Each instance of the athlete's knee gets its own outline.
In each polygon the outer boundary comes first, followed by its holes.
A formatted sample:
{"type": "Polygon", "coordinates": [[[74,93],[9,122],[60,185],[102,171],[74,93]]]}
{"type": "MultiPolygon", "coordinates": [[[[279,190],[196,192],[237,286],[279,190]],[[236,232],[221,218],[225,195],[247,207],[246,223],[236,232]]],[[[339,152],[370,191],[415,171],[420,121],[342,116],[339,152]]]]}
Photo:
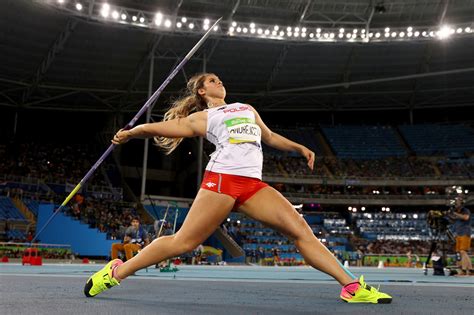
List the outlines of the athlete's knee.
{"type": "Polygon", "coordinates": [[[177,248],[179,252],[183,253],[193,251],[197,246],[201,244],[199,240],[182,237],[178,235],[177,234],[174,238],[175,247],[177,248]]]}
{"type": "Polygon", "coordinates": [[[300,216],[298,216],[298,218],[293,222],[291,230],[288,231],[288,236],[296,241],[302,241],[307,240],[311,238],[314,238],[314,235],[311,229],[308,225],[306,221],[300,216]]]}

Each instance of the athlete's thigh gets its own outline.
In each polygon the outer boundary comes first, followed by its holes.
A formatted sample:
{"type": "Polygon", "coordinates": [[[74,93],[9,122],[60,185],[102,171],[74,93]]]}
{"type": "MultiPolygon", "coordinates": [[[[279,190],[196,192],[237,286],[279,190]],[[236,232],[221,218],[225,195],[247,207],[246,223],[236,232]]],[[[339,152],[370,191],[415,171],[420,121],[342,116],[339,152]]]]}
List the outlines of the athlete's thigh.
{"type": "Polygon", "coordinates": [[[294,239],[298,238],[304,234],[313,233],[312,231],[306,222],[299,214],[288,200],[272,187],[265,187],[259,191],[238,208],[238,211],[268,226],[273,228],[294,239]]]}
{"type": "Polygon", "coordinates": [[[218,193],[203,189],[200,189],[188,213],[182,226],[176,234],[176,237],[187,241],[192,240],[200,243],[207,239],[216,229],[228,216],[234,206],[235,200],[231,197],[227,195],[218,193]]]}

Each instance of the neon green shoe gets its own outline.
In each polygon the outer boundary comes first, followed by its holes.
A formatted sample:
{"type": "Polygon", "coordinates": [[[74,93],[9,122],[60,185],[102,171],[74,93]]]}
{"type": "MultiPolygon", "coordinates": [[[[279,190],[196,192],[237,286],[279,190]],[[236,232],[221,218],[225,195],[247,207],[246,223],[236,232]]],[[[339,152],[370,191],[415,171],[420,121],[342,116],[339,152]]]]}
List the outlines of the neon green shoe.
{"type": "Polygon", "coordinates": [[[363,275],[357,282],[351,283],[347,285],[342,288],[340,296],[343,301],[350,303],[363,303],[384,304],[388,304],[392,302],[392,297],[386,293],[380,292],[375,288],[365,283],[363,275]]]}
{"type": "Polygon", "coordinates": [[[88,297],[93,297],[102,292],[115,286],[121,284],[118,280],[112,277],[112,271],[114,267],[124,263],[119,259],[114,259],[107,264],[100,270],[93,275],[88,279],[84,288],[84,294],[88,297]]]}

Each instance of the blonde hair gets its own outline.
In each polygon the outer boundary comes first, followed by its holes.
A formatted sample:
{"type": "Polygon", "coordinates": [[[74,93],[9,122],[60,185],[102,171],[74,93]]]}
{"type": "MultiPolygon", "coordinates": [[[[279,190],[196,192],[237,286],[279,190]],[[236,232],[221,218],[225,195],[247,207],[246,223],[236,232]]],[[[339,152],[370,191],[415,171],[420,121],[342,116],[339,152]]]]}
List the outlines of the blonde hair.
{"type": "MultiPolygon", "coordinates": [[[[184,95],[175,100],[163,117],[163,121],[165,121],[184,118],[190,115],[191,113],[201,111],[208,108],[206,99],[198,93],[199,89],[204,87],[204,83],[207,76],[212,75],[212,73],[201,73],[195,75],[188,81],[186,90],[184,95]]],[[[163,149],[167,155],[174,151],[184,138],[154,137],[155,144],[163,149]]]]}

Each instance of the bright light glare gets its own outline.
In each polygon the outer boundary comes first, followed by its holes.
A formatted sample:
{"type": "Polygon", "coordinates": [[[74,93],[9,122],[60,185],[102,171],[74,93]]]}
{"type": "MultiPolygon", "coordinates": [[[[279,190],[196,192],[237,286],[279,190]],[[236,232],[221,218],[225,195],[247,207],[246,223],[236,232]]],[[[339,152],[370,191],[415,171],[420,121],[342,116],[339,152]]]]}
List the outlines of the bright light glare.
{"type": "Polygon", "coordinates": [[[187,26],[191,29],[195,28],[194,27],[194,24],[192,23],[191,23],[187,26]]]}
{"type": "Polygon", "coordinates": [[[344,28],[340,28],[339,31],[340,33],[344,33],[344,28]]]}
{"type": "Polygon", "coordinates": [[[451,34],[450,32],[450,28],[448,26],[444,25],[439,31],[438,36],[440,39],[444,39],[448,38],[451,34]]]}
{"type": "Polygon", "coordinates": [[[121,15],[121,19],[124,20],[126,20],[127,16],[125,13],[122,13],[121,15]]]}
{"type": "Polygon", "coordinates": [[[210,24],[210,20],[206,18],[204,21],[205,26],[206,25],[210,24]]]}
{"type": "Polygon", "coordinates": [[[177,22],[176,26],[179,28],[183,27],[182,26],[182,23],[181,22],[177,22]]]}
{"type": "Polygon", "coordinates": [[[182,17],[181,20],[182,23],[186,23],[187,22],[187,18],[186,17],[182,17]]]}
{"type": "Polygon", "coordinates": [[[253,29],[255,28],[255,23],[251,22],[253,23],[250,23],[250,28],[253,29]]]}
{"type": "Polygon", "coordinates": [[[81,11],[83,7],[81,3],[77,3],[76,6],[75,6],[78,11],[81,11]]]}
{"type": "Polygon", "coordinates": [[[170,20],[168,19],[167,19],[164,24],[166,28],[167,26],[167,28],[171,27],[171,23],[172,24],[170,20]]]}
{"type": "Polygon", "coordinates": [[[218,25],[214,26],[213,30],[216,31],[218,30],[218,26],[216,26],[218,25]]]}
{"type": "Polygon", "coordinates": [[[234,21],[233,23],[232,21],[232,27],[236,27],[237,25],[238,24],[234,21]]]}
{"type": "Polygon", "coordinates": [[[116,11],[114,11],[112,12],[112,16],[114,19],[118,19],[119,15],[120,14],[116,11]]]}
{"type": "Polygon", "coordinates": [[[141,22],[139,23],[144,23],[145,22],[145,18],[144,17],[140,17],[139,21],[141,22]]]}
{"type": "Polygon", "coordinates": [[[390,32],[390,28],[388,27],[386,27],[385,30],[386,33],[389,33],[390,32]]]}

